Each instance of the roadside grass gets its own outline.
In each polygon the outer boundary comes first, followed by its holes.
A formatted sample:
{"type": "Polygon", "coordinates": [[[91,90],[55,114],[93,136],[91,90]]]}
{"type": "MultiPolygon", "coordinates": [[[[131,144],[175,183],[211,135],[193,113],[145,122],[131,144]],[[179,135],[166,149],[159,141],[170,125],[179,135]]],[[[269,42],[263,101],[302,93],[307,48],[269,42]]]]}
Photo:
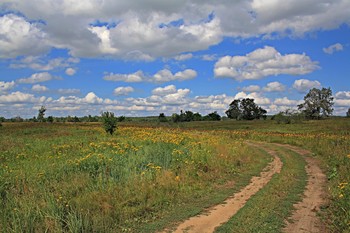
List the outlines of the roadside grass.
{"type": "Polygon", "coordinates": [[[252,197],[238,213],[231,218],[228,222],[217,228],[215,232],[235,232],[240,233],[249,232],[280,232],[284,225],[284,222],[287,217],[291,215],[293,208],[293,204],[301,200],[306,183],[307,176],[305,170],[305,160],[299,155],[294,152],[269,145],[267,146],[272,149],[276,149],[279,156],[284,164],[280,174],[275,174],[269,183],[252,197]]]}
{"type": "Polygon", "coordinates": [[[108,136],[99,124],[74,124],[8,123],[1,128],[0,141],[0,226],[1,232],[153,232],[164,228],[173,222],[195,215],[210,205],[221,202],[235,190],[249,182],[252,175],[259,174],[260,170],[267,165],[271,158],[258,150],[246,146],[242,139],[233,141],[229,136],[214,132],[189,131],[159,128],[119,127],[115,136],[108,136]]]}

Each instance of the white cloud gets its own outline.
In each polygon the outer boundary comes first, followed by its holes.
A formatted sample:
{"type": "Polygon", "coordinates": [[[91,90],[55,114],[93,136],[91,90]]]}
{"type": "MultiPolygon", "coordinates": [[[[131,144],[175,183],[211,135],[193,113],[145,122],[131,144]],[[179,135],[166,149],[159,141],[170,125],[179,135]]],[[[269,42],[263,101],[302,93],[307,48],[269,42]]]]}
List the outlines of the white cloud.
{"type": "Polygon", "coordinates": [[[284,98],[276,98],[273,103],[276,105],[281,106],[291,106],[296,107],[297,105],[302,103],[304,101],[298,100],[291,100],[287,97],[282,97],[284,98]]]}
{"type": "Polygon", "coordinates": [[[335,96],[336,98],[343,99],[350,99],[350,91],[340,91],[336,93],[335,96]]]}
{"type": "Polygon", "coordinates": [[[119,96],[124,95],[128,95],[133,92],[134,92],[134,88],[133,88],[129,86],[125,87],[121,87],[115,88],[113,94],[119,96]]]}
{"type": "Polygon", "coordinates": [[[243,92],[259,92],[261,88],[259,87],[261,86],[255,85],[251,85],[246,87],[241,88],[243,92]]]}
{"type": "Polygon", "coordinates": [[[36,84],[32,86],[31,90],[35,92],[45,92],[49,90],[50,89],[45,86],[43,86],[39,84],[36,84]]]}
{"type": "Polygon", "coordinates": [[[63,58],[56,58],[45,61],[48,59],[45,57],[32,56],[28,56],[24,58],[17,61],[13,61],[15,62],[10,65],[11,68],[17,68],[15,69],[22,68],[29,68],[34,70],[47,71],[53,70],[59,68],[63,68],[68,67],[73,64],[79,63],[80,59],[71,57],[67,59],[63,58]]]}
{"type": "Polygon", "coordinates": [[[215,77],[228,77],[239,81],[260,79],[267,76],[284,74],[295,75],[301,75],[313,72],[314,70],[318,69],[317,62],[312,61],[309,57],[304,54],[291,54],[281,55],[274,47],[265,46],[264,48],[258,49],[244,56],[226,56],[221,58],[216,62],[214,71],[215,77]]]}
{"type": "Polygon", "coordinates": [[[109,81],[114,81],[131,82],[141,82],[145,80],[145,77],[142,71],[138,71],[132,74],[116,74],[112,73],[105,75],[103,79],[109,81]]]}
{"type": "Polygon", "coordinates": [[[156,88],[152,90],[152,94],[155,95],[162,96],[170,94],[176,93],[176,86],[174,85],[169,85],[163,88],[161,87],[156,88]]]}
{"type": "Polygon", "coordinates": [[[178,61],[182,61],[190,59],[194,56],[193,55],[192,53],[187,53],[185,54],[181,54],[174,57],[174,59],[178,61]]]}
{"type": "Polygon", "coordinates": [[[324,48],[323,47],[323,51],[328,54],[333,54],[335,52],[344,50],[343,49],[343,48],[342,44],[338,43],[334,44],[329,46],[330,47],[324,48]]]}
{"type": "Polygon", "coordinates": [[[178,81],[182,81],[186,80],[193,79],[197,76],[197,72],[196,71],[191,69],[187,69],[183,71],[180,71],[174,74],[169,70],[168,69],[164,69],[162,70],[157,72],[151,79],[152,80],[159,83],[172,81],[176,80],[178,81]]]}
{"type": "Polygon", "coordinates": [[[13,89],[15,86],[16,85],[14,81],[8,82],[0,81],[0,93],[4,93],[9,90],[13,89]]]}
{"type": "Polygon", "coordinates": [[[76,73],[76,69],[72,68],[67,68],[65,71],[66,74],[70,76],[72,76],[76,73]]]}
{"type": "Polygon", "coordinates": [[[7,14],[0,17],[0,58],[14,58],[18,56],[27,55],[35,55],[43,53],[47,51],[49,47],[46,39],[47,37],[46,33],[41,30],[37,24],[28,22],[22,17],[18,16],[14,14],[7,14]]]}
{"type": "Polygon", "coordinates": [[[19,103],[41,103],[45,101],[46,99],[46,97],[36,97],[32,94],[29,94],[17,91],[18,92],[13,92],[9,94],[5,95],[0,95],[0,103],[8,103],[12,104],[19,103]]]}
{"type": "Polygon", "coordinates": [[[271,82],[267,84],[263,89],[263,91],[270,92],[281,92],[285,91],[286,87],[282,83],[278,82],[271,82]]]}
{"type": "Polygon", "coordinates": [[[303,93],[304,93],[313,88],[321,88],[321,83],[318,81],[317,80],[313,81],[305,79],[298,79],[300,80],[295,80],[294,85],[293,83],[293,88],[297,90],[298,92],[303,93]]]}
{"type": "Polygon", "coordinates": [[[19,79],[18,78],[17,82],[23,84],[32,84],[36,83],[49,81],[54,79],[58,79],[58,77],[53,76],[47,72],[44,72],[40,73],[35,73],[30,76],[31,77],[19,79]]]}
{"type": "Polygon", "coordinates": [[[234,97],[234,99],[239,99],[250,98],[255,100],[254,102],[259,105],[267,105],[271,103],[271,100],[268,98],[261,95],[260,93],[256,92],[250,93],[248,94],[244,92],[238,92],[234,97]]]}
{"type": "Polygon", "coordinates": [[[152,76],[145,76],[143,72],[141,71],[140,70],[134,73],[130,74],[117,74],[111,73],[104,76],[104,80],[111,81],[133,82],[140,82],[144,81],[160,83],[172,81],[176,81],[174,80],[180,81],[192,79],[196,77],[197,76],[197,72],[196,71],[191,69],[187,69],[183,71],[180,71],[174,74],[169,70],[168,69],[164,69],[157,72],[157,73],[152,76]]]}
{"type": "Polygon", "coordinates": [[[103,101],[103,99],[98,97],[95,93],[91,92],[89,92],[85,97],[83,100],[85,100],[83,101],[89,104],[101,104],[103,101]]]}

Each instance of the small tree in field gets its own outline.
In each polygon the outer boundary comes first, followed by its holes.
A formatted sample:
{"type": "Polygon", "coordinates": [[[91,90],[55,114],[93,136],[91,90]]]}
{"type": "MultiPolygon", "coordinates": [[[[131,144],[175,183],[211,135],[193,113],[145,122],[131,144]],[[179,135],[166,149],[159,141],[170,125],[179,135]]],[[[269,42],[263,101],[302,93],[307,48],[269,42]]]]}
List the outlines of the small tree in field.
{"type": "Polygon", "coordinates": [[[350,108],[349,108],[346,114],[346,116],[350,118],[350,108]]]}
{"type": "Polygon", "coordinates": [[[42,107],[38,110],[38,115],[37,120],[40,122],[42,122],[46,119],[44,118],[46,109],[44,106],[40,106],[42,107]]]}
{"type": "Polygon", "coordinates": [[[108,111],[106,112],[102,112],[101,117],[102,115],[102,120],[105,131],[111,135],[113,135],[113,134],[117,127],[117,123],[118,119],[115,117],[113,112],[108,112],[108,111]]]}

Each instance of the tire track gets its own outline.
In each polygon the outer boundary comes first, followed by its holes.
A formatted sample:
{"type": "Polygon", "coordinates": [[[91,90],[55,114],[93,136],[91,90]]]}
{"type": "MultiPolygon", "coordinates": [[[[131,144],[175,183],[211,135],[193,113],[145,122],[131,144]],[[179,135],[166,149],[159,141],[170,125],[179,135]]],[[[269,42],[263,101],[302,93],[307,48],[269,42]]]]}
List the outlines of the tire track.
{"type": "MultiPolygon", "coordinates": [[[[198,216],[192,217],[181,224],[177,228],[174,232],[177,233],[209,233],[213,232],[215,228],[226,222],[243,207],[250,198],[252,196],[265,186],[271,179],[273,175],[280,172],[282,168],[283,164],[280,158],[278,157],[276,152],[272,150],[264,148],[266,151],[274,157],[274,160],[262,171],[258,177],[252,177],[250,183],[233,196],[227,199],[224,204],[220,204],[211,208],[204,214],[198,216]]],[[[252,146],[256,145],[251,144],[252,146]]]]}

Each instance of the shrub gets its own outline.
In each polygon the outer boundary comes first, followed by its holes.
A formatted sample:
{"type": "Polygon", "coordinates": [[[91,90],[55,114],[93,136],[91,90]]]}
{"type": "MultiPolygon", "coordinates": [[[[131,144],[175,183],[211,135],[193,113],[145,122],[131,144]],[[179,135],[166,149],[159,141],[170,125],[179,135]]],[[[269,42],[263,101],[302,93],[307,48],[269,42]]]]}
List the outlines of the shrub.
{"type": "Polygon", "coordinates": [[[117,123],[118,119],[114,116],[114,113],[110,112],[106,111],[108,112],[104,112],[100,115],[102,115],[102,119],[104,128],[107,133],[110,133],[110,135],[114,135],[113,134],[117,127],[117,123]]]}

